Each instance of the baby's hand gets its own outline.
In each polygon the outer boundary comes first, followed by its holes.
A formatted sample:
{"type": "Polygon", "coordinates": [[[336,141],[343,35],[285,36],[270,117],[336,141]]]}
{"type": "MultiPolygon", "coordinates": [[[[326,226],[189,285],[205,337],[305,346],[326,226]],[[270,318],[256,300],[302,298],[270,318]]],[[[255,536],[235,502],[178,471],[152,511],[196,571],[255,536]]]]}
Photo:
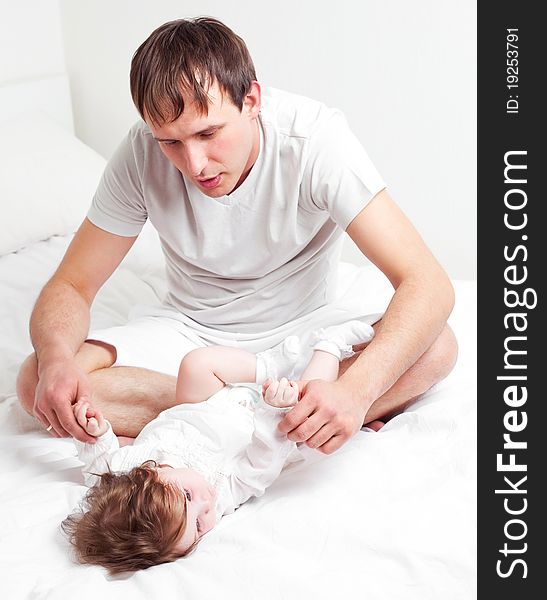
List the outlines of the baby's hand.
{"type": "Polygon", "coordinates": [[[74,416],[81,427],[91,436],[98,437],[104,434],[108,430],[108,425],[104,419],[100,411],[92,406],[88,401],[80,400],[73,405],[74,416]]]}
{"type": "Polygon", "coordinates": [[[269,378],[264,382],[262,391],[264,400],[269,405],[280,408],[286,408],[294,406],[298,402],[299,392],[298,384],[293,381],[289,381],[284,377],[279,381],[273,380],[269,378]]]}

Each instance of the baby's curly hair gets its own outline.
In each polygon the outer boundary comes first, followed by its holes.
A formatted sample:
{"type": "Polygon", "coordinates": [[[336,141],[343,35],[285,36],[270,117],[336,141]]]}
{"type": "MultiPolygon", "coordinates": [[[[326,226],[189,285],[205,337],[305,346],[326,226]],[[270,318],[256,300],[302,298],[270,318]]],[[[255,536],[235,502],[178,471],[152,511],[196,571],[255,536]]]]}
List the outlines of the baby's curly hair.
{"type": "Polygon", "coordinates": [[[183,552],[175,548],[185,530],[187,518],[186,500],[179,490],[161,481],[157,473],[155,461],[148,461],[126,473],[106,473],[100,475],[100,481],[89,490],[85,497],[83,508],[65,519],[61,526],[74,547],[79,562],[104,566],[112,574],[145,569],[157,564],[173,561],[188,554],[194,546],[183,552]]]}

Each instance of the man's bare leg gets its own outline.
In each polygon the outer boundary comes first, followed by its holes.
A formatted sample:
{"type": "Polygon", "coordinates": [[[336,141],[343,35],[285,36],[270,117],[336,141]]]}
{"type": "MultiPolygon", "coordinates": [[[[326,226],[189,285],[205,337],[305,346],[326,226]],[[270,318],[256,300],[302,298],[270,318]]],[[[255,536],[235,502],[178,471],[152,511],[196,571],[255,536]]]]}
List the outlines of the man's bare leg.
{"type": "MultiPolygon", "coordinates": [[[[377,420],[386,421],[402,412],[434,385],[446,377],[452,370],[456,362],[458,349],[457,341],[450,327],[447,324],[441,333],[432,345],[418,360],[411,368],[406,371],[393,386],[372,404],[365,418],[364,425],[377,420]]],[[[367,344],[353,348],[359,353],[340,362],[339,374],[342,375],[357,359],[360,352],[367,344]]],[[[381,322],[374,325],[376,331],[381,322]]]]}
{"type": "MultiPolygon", "coordinates": [[[[114,431],[118,436],[135,437],[147,423],[157,416],[161,411],[175,405],[176,377],[145,369],[130,367],[111,367],[115,360],[115,351],[108,345],[86,342],[76,356],[78,363],[89,375],[93,393],[93,401],[112,425],[114,431]]],[[[29,414],[33,415],[34,396],[38,380],[36,355],[32,353],[21,366],[17,383],[17,392],[23,407],[29,414]]]]}
{"type": "Polygon", "coordinates": [[[164,410],[176,405],[176,377],[141,368],[129,367],[113,367],[99,370],[90,374],[91,384],[94,391],[93,401],[111,423],[114,431],[118,435],[129,437],[135,437],[142,429],[148,423],[164,410]]]}

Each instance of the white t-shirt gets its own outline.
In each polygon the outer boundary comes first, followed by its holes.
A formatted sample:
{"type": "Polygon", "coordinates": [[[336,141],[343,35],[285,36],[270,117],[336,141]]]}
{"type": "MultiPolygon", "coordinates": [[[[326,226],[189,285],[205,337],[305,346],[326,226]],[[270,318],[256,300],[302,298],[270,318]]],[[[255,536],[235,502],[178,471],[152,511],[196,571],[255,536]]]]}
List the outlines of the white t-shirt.
{"type": "Polygon", "coordinates": [[[179,405],[164,411],[142,429],[131,446],[120,447],[111,427],[92,444],[75,441],[79,457],[82,462],[85,483],[91,487],[99,478],[93,473],[126,472],[148,460],[154,460],[159,464],[168,464],[176,468],[186,467],[200,472],[215,489],[217,522],[223,515],[231,513],[241,504],[253,496],[261,496],[265,490],[278,476],[286,463],[304,459],[296,444],[277,431],[277,425],[289,408],[276,408],[266,404],[255,386],[227,386],[205,402],[179,405]]]}
{"type": "Polygon", "coordinates": [[[367,204],[385,185],[362,146],[350,130],[342,113],[311,99],[266,87],[260,117],[260,150],[256,163],[243,183],[231,194],[218,198],[210,198],[184,177],[165,157],[146,124],[141,120],[133,126],[107,165],[88,214],[89,221],[106,231],[123,236],[137,236],[148,217],[158,231],[165,256],[169,292],[165,302],[200,324],[220,331],[250,333],[270,331],[331,302],[336,292],[336,276],[343,231],[367,204]]]}

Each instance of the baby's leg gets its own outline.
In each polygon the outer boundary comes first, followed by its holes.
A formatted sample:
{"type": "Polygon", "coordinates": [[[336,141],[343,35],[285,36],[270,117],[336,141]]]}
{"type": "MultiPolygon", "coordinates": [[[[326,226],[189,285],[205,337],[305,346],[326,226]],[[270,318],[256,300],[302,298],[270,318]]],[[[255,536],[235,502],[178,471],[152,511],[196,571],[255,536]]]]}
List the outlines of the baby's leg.
{"type": "Polygon", "coordinates": [[[242,349],[219,346],[202,347],[190,351],[183,359],[180,366],[177,380],[176,395],[177,403],[195,403],[204,401],[223,388],[226,383],[250,383],[255,381],[257,360],[255,355],[242,349]]]}

